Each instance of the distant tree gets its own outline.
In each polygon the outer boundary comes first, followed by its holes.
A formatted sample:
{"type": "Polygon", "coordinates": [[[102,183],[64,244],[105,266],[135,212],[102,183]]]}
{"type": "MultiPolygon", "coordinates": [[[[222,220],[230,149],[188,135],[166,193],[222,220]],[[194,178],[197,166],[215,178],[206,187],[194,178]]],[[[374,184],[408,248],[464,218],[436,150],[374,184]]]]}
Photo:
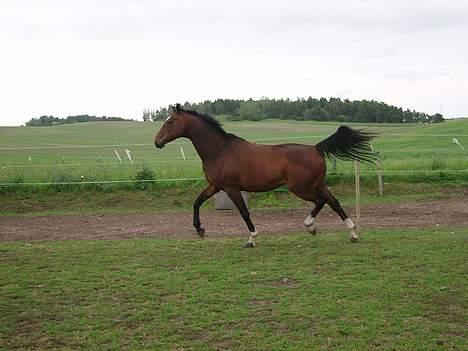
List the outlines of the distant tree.
{"type": "MultiPolygon", "coordinates": [[[[196,110],[200,112],[215,115],[224,115],[230,120],[260,120],[268,118],[306,120],[352,122],[383,123],[407,123],[444,121],[443,117],[435,115],[431,116],[421,112],[407,110],[381,102],[370,100],[359,100],[353,101],[332,97],[328,99],[324,98],[317,99],[310,97],[306,99],[300,98],[294,100],[288,99],[272,99],[265,96],[258,100],[217,99],[213,101],[207,100],[197,103],[184,102],[183,107],[188,110],[196,110]]],[[[167,117],[168,107],[150,112],[151,120],[162,120],[167,117]]]]}
{"type": "Polygon", "coordinates": [[[143,112],[143,121],[146,122],[150,121],[151,119],[151,113],[149,109],[144,109],[143,112]]]}
{"type": "Polygon", "coordinates": [[[318,105],[317,105],[312,108],[305,111],[304,112],[304,116],[306,120],[310,120],[325,121],[329,120],[330,116],[329,112],[323,108],[318,105]]]}
{"type": "Polygon", "coordinates": [[[341,114],[336,117],[336,121],[341,122],[345,122],[349,121],[349,117],[345,115],[341,114]]]}
{"type": "Polygon", "coordinates": [[[255,120],[257,121],[265,118],[266,117],[262,114],[261,105],[251,100],[250,100],[241,104],[239,110],[239,116],[243,119],[251,120],[255,120]]]}
{"type": "Polygon", "coordinates": [[[104,116],[100,117],[85,115],[77,115],[75,116],[69,116],[65,118],[60,118],[52,116],[42,116],[38,118],[33,118],[29,121],[25,123],[27,127],[28,126],[48,126],[60,124],[67,124],[85,122],[108,121],[129,121],[129,119],[125,119],[120,117],[110,117],[104,116]]]}
{"type": "Polygon", "coordinates": [[[430,118],[433,123],[439,123],[445,121],[445,120],[442,114],[438,113],[435,113],[437,114],[431,116],[431,118],[430,118]]]}
{"type": "Polygon", "coordinates": [[[168,109],[164,108],[163,108],[159,110],[152,110],[150,113],[150,117],[152,121],[162,121],[166,119],[168,115],[168,109]]]}

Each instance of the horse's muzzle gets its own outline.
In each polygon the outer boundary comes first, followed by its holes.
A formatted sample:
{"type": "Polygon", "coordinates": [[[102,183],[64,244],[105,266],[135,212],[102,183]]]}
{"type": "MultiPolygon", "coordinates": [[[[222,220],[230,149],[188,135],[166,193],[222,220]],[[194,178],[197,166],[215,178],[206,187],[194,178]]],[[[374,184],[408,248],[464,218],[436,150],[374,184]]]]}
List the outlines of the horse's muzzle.
{"type": "Polygon", "coordinates": [[[156,148],[161,149],[164,147],[164,144],[160,144],[156,142],[154,143],[156,147],[156,148]]]}

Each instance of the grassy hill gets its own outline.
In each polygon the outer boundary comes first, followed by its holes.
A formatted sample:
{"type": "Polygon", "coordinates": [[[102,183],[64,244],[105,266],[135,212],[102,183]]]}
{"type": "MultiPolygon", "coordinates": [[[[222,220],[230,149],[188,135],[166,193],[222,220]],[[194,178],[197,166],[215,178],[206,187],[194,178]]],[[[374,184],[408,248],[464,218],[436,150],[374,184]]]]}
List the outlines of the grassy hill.
{"type": "MultiPolygon", "coordinates": [[[[156,178],[173,178],[202,177],[202,172],[199,160],[194,149],[188,140],[180,139],[170,144],[164,150],[156,150],[153,144],[154,136],[161,126],[161,122],[150,123],[136,122],[95,122],[45,127],[0,127],[0,183],[19,182],[101,181],[135,179],[143,164],[154,172],[156,178]],[[130,150],[136,164],[131,164],[126,155],[126,149],[130,150]],[[184,149],[187,160],[182,159],[180,147],[184,149]],[[114,151],[117,151],[122,159],[121,165],[114,151]]],[[[380,134],[373,143],[374,149],[380,152],[385,171],[398,173],[410,171],[445,172],[452,170],[449,180],[458,179],[466,181],[466,172],[459,171],[468,169],[468,119],[459,119],[437,124],[347,124],[355,128],[362,128],[380,134]],[[452,143],[452,138],[457,138],[465,150],[452,143]]],[[[273,144],[291,142],[314,144],[335,132],[340,123],[265,120],[261,122],[246,121],[236,122],[223,121],[225,129],[247,139],[260,143],[273,144]]],[[[348,173],[352,171],[352,162],[337,162],[337,173],[348,173]]],[[[363,172],[375,171],[375,167],[363,166],[363,172]]]]}

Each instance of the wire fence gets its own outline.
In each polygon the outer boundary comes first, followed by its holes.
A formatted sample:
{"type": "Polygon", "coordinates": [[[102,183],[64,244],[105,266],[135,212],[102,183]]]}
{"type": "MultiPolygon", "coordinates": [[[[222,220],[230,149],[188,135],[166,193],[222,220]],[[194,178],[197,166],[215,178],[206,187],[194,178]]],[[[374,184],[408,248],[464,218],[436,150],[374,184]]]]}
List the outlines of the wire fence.
{"type": "Polygon", "coordinates": [[[22,185],[31,186],[36,186],[59,185],[68,185],[105,184],[133,183],[153,183],[176,182],[187,182],[204,180],[205,178],[200,177],[198,178],[168,178],[164,179],[130,180],[114,180],[92,181],[78,181],[56,182],[40,182],[4,183],[0,183],[0,186],[24,186],[22,185]]]}
{"type": "MultiPolygon", "coordinates": [[[[25,168],[46,167],[44,168],[53,167],[84,167],[107,166],[111,166],[128,165],[128,163],[114,162],[102,162],[98,163],[87,163],[89,164],[81,163],[69,163],[47,164],[28,164],[12,165],[8,165],[0,166],[2,169],[19,168],[25,168]]],[[[160,163],[173,163],[196,162],[201,162],[201,159],[185,159],[187,160],[179,159],[166,159],[168,160],[144,161],[134,161],[133,165],[159,164],[160,163]]]]}
{"type": "MultiPolygon", "coordinates": [[[[119,155],[119,162],[101,162],[105,160],[117,159],[114,157],[104,157],[70,156],[60,156],[59,163],[37,164],[33,164],[30,155],[28,164],[12,164],[0,165],[0,169],[5,170],[12,169],[33,168],[48,168],[87,167],[135,166],[157,164],[173,164],[196,163],[201,162],[200,157],[188,158],[183,155],[185,159],[181,158],[172,158],[147,161],[135,160],[132,157],[131,164],[127,162],[123,162],[119,155]],[[79,159],[78,162],[67,163],[65,158],[79,159]],[[93,160],[96,162],[80,162],[83,160],[93,160]]],[[[205,178],[191,177],[185,178],[169,178],[134,180],[112,180],[49,182],[8,182],[0,183],[0,187],[35,186],[60,185],[95,184],[142,183],[184,182],[199,181],[205,178]]],[[[69,145],[14,146],[0,148],[0,151],[47,150],[109,148],[150,147],[155,147],[150,143],[126,143],[122,144],[69,145]]],[[[364,170],[360,173],[367,174],[375,174],[379,172],[382,174],[392,174],[457,173],[462,174],[468,172],[468,161],[466,169],[400,169],[378,170],[364,170]]],[[[455,155],[468,155],[468,152],[459,147],[453,142],[454,146],[441,148],[404,148],[404,150],[395,148],[379,149],[378,152],[381,156],[387,153],[434,152],[434,153],[449,152],[455,155]]],[[[314,135],[262,138],[250,139],[255,142],[280,141],[303,140],[318,138],[324,138],[330,135],[314,135]]],[[[431,134],[409,133],[380,133],[379,136],[407,136],[435,138],[446,137],[468,137],[466,134],[431,134]]],[[[350,176],[354,174],[353,172],[336,172],[331,171],[329,175],[333,174],[343,176],[350,176]]],[[[191,141],[172,142],[172,146],[191,144],[191,141]]]]}
{"type": "MultiPolygon", "coordinates": [[[[115,155],[111,156],[94,156],[64,155],[57,155],[57,163],[39,164],[32,163],[31,155],[28,155],[29,163],[9,164],[0,164],[1,169],[18,168],[53,167],[80,167],[103,166],[113,166],[126,163],[121,159],[117,162],[102,162],[102,160],[116,160],[115,155]],[[81,162],[81,160],[90,160],[95,162],[81,162]],[[67,163],[66,159],[72,159],[72,163],[67,163]],[[75,161],[78,158],[78,162],[75,161]]],[[[16,148],[0,148],[0,151],[24,150],[55,149],[82,148],[120,147],[143,146],[148,146],[155,147],[151,144],[110,144],[108,145],[79,145],[57,146],[48,146],[16,148]]],[[[457,156],[465,154],[468,155],[468,150],[464,150],[453,143],[453,146],[441,148],[405,148],[404,153],[452,153],[457,156]]],[[[201,162],[200,158],[181,157],[179,158],[171,158],[148,161],[144,160],[132,160],[134,164],[142,164],[177,163],[194,162],[201,162]]],[[[387,154],[396,154],[404,152],[400,149],[393,148],[379,149],[377,151],[381,156],[387,154]]],[[[259,140],[287,140],[304,138],[309,138],[313,136],[305,137],[293,137],[256,139],[259,140]]],[[[189,144],[191,142],[184,142],[182,143],[172,143],[172,145],[189,144]]],[[[401,134],[393,134],[396,135],[403,135],[401,134]]]]}
{"type": "MultiPolygon", "coordinates": [[[[106,166],[124,165],[124,162],[100,162],[101,159],[115,159],[115,157],[92,157],[68,156],[66,157],[74,159],[78,158],[88,160],[92,160],[95,162],[83,163],[68,163],[65,161],[61,160],[62,163],[36,164],[10,164],[0,165],[1,169],[18,168],[52,167],[83,167],[106,166]]],[[[202,162],[200,158],[172,158],[170,159],[162,159],[150,161],[140,161],[136,160],[132,163],[136,165],[150,164],[171,163],[202,162]]],[[[459,149],[450,148],[440,149],[411,149],[405,148],[404,153],[416,152],[420,153],[425,152],[429,153],[434,152],[440,153],[443,152],[450,152],[454,151],[454,154],[459,155],[464,153],[459,149]]],[[[378,149],[378,154],[383,155],[390,153],[402,153],[402,150],[394,149],[378,149]]]]}
{"type": "MultiPolygon", "coordinates": [[[[38,186],[63,185],[75,185],[98,184],[141,183],[157,183],[180,182],[192,182],[205,180],[205,177],[189,177],[187,178],[169,178],[153,179],[131,180],[110,180],[88,181],[77,181],[55,182],[18,182],[0,183],[0,187],[38,186]]],[[[446,169],[432,170],[429,169],[425,170],[374,170],[360,171],[361,174],[373,174],[377,175],[379,172],[383,174],[406,174],[411,173],[415,174],[432,173],[468,173],[468,169],[446,169]]],[[[329,175],[350,176],[354,176],[354,172],[341,172],[337,173],[329,173],[329,175]]]]}

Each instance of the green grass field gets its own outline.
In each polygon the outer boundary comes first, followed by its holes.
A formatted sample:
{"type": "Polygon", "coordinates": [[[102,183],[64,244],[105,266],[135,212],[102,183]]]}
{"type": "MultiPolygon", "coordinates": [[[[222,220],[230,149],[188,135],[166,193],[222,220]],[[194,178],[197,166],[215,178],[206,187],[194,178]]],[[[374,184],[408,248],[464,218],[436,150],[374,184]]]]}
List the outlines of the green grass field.
{"type": "Polygon", "coordinates": [[[466,228],[435,230],[368,230],[360,244],[352,245],[342,233],[317,236],[295,235],[267,238],[254,250],[240,250],[238,240],[222,239],[200,241],[171,239],[24,243],[0,243],[0,311],[0,349],[13,350],[307,350],[467,350],[466,325],[468,290],[466,275],[466,228]]]}
{"type": "MultiPolygon", "coordinates": [[[[76,182],[116,180],[135,180],[143,164],[154,171],[156,179],[202,177],[200,162],[191,144],[184,138],[170,144],[163,150],[156,150],[153,144],[154,135],[160,128],[161,123],[125,122],[99,122],[46,127],[0,127],[0,183],[57,182],[76,182]],[[125,149],[130,149],[136,164],[132,165],[126,156],[125,149]],[[181,145],[188,160],[183,161],[180,149],[181,145]],[[123,161],[120,165],[114,150],[118,152],[123,161]]],[[[460,119],[432,125],[385,124],[351,125],[353,127],[362,128],[380,135],[373,143],[375,150],[379,151],[382,158],[384,171],[398,173],[387,173],[388,177],[404,181],[419,182],[430,180],[446,182],[467,182],[468,156],[468,119],[460,119]],[[465,147],[465,151],[451,142],[454,137],[465,147]],[[417,173],[410,172],[417,169],[417,173]]],[[[314,144],[335,132],[339,124],[331,123],[268,120],[260,122],[224,122],[225,129],[249,140],[269,144],[293,142],[314,144]]],[[[349,174],[352,170],[352,162],[338,162],[337,172],[349,174]]],[[[364,177],[369,172],[374,172],[376,167],[364,166],[362,170],[364,177]]]]}

